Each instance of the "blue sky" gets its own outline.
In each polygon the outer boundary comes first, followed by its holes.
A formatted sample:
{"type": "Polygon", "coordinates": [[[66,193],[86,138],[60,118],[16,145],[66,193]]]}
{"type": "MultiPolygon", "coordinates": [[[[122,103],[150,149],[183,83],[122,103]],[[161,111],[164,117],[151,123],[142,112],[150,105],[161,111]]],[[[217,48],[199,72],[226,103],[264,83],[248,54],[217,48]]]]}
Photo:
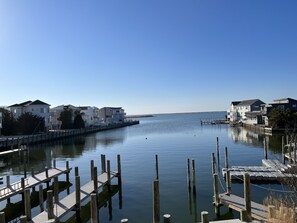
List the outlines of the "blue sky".
{"type": "Polygon", "coordinates": [[[105,106],[123,106],[128,114],[138,114],[226,110],[232,100],[240,100],[257,98],[270,103],[273,99],[288,97],[297,98],[297,0],[291,0],[161,0],[38,0],[0,0],[0,105],[9,105],[29,100],[40,99],[54,106],[63,104],[105,106]]]}

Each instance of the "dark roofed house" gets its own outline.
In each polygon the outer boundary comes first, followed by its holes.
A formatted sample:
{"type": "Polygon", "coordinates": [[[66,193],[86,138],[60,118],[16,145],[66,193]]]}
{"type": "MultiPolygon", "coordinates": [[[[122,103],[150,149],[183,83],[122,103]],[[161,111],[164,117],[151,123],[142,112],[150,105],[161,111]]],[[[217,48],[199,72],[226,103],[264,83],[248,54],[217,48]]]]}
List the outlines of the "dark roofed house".
{"type": "Polygon", "coordinates": [[[45,122],[45,127],[48,127],[49,125],[50,120],[49,111],[49,107],[50,105],[44,102],[39,100],[34,100],[36,101],[27,101],[22,103],[16,104],[14,104],[8,107],[10,111],[13,115],[16,118],[20,117],[22,114],[28,112],[34,115],[36,115],[44,118],[45,122]]]}

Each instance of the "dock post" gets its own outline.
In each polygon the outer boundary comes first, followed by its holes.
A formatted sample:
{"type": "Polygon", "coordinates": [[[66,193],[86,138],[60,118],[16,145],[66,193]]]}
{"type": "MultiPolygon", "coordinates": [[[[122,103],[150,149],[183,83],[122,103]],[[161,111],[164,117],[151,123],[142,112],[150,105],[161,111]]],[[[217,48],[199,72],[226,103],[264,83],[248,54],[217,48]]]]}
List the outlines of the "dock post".
{"type": "Polygon", "coordinates": [[[156,153],[155,158],[155,164],[156,176],[156,180],[160,179],[159,178],[159,174],[158,165],[158,156],[156,153]]]}
{"type": "Polygon", "coordinates": [[[93,193],[91,195],[91,223],[98,223],[98,216],[97,201],[97,194],[93,193]]]}
{"type": "Polygon", "coordinates": [[[35,176],[34,169],[32,166],[31,171],[31,176],[34,177],[35,176]]]}
{"type": "Polygon", "coordinates": [[[250,221],[247,214],[247,211],[242,209],[241,211],[240,209],[240,220],[243,222],[249,222],[250,221]]]}
{"type": "Polygon", "coordinates": [[[5,213],[4,212],[0,212],[0,223],[5,223],[6,222],[5,219],[5,213]]]}
{"type": "Polygon", "coordinates": [[[117,163],[118,175],[117,173],[118,177],[118,186],[122,187],[121,186],[121,161],[120,154],[118,154],[117,157],[117,163]]]}
{"type": "Polygon", "coordinates": [[[228,168],[229,166],[228,163],[228,149],[229,148],[225,147],[225,168],[229,169],[228,168]]]}
{"type": "Polygon", "coordinates": [[[160,223],[160,206],[159,189],[159,182],[158,180],[154,180],[153,185],[153,223],[160,223]]]}
{"type": "Polygon", "coordinates": [[[190,160],[188,157],[187,162],[187,178],[188,188],[189,192],[191,188],[191,177],[190,173],[191,175],[190,170],[190,160]]]}
{"type": "Polygon", "coordinates": [[[53,192],[52,190],[48,190],[47,193],[47,199],[48,215],[48,220],[53,219],[54,219],[54,212],[53,197],[53,192]]]}
{"type": "Polygon", "coordinates": [[[215,213],[218,217],[220,214],[219,199],[218,181],[218,175],[216,172],[213,176],[213,181],[214,197],[215,213]]]}
{"type": "Polygon", "coordinates": [[[39,200],[40,204],[39,202],[40,208],[40,212],[43,212],[44,210],[44,202],[43,191],[43,187],[41,183],[39,186],[39,200]]]}
{"type": "Polygon", "coordinates": [[[212,174],[215,174],[216,173],[215,160],[215,155],[216,154],[212,153],[212,174]]]}
{"type": "Polygon", "coordinates": [[[245,173],[244,176],[244,199],[245,209],[247,212],[247,216],[249,221],[251,221],[251,199],[250,182],[250,178],[249,174],[245,173]]]}
{"type": "Polygon", "coordinates": [[[209,213],[206,211],[202,211],[201,214],[201,222],[204,223],[209,223],[209,213]]]}
{"type": "Polygon", "coordinates": [[[128,219],[123,219],[122,218],[121,223],[128,223],[128,219]]]}
{"type": "Polygon", "coordinates": [[[97,196],[98,194],[98,178],[97,174],[98,176],[97,171],[97,167],[92,168],[94,169],[93,172],[93,178],[94,188],[94,192],[97,196]]]}
{"type": "Polygon", "coordinates": [[[22,200],[24,203],[25,199],[24,195],[25,185],[25,178],[23,177],[22,176],[21,181],[22,195],[22,200]]]}
{"type": "Polygon", "coordinates": [[[28,188],[29,189],[25,189],[25,195],[24,193],[25,201],[25,215],[27,216],[27,220],[31,220],[32,216],[31,211],[31,206],[30,193],[30,189],[28,188]]]}
{"type": "Polygon", "coordinates": [[[79,221],[81,218],[80,214],[81,210],[81,203],[80,188],[80,176],[75,176],[75,185],[76,201],[76,219],[79,221]]]}
{"type": "Polygon", "coordinates": [[[219,144],[219,137],[216,138],[217,142],[216,146],[217,154],[218,166],[219,164],[220,157],[219,144]]]}
{"type": "Polygon", "coordinates": [[[79,171],[78,167],[75,167],[75,176],[79,176],[79,171]]]}
{"type": "Polygon", "coordinates": [[[94,180],[94,160],[92,160],[90,161],[91,175],[91,180],[94,180]]]}
{"type": "Polygon", "coordinates": [[[230,170],[228,169],[226,169],[226,182],[227,194],[231,194],[231,183],[230,170]]]}
{"type": "Polygon", "coordinates": [[[110,160],[107,160],[107,180],[108,192],[112,191],[111,190],[111,171],[110,164],[110,160]]]}
{"type": "Polygon", "coordinates": [[[164,214],[163,217],[164,223],[170,223],[171,221],[171,215],[169,214],[164,214]]]}
{"type": "Polygon", "coordinates": [[[196,194],[196,182],[195,167],[195,160],[192,160],[192,178],[193,192],[194,197],[196,194]]]}
{"type": "Polygon", "coordinates": [[[54,179],[54,202],[57,204],[59,201],[59,187],[58,176],[55,176],[54,179]]]}
{"type": "Polygon", "coordinates": [[[69,166],[69,161],[66,161],[66,171],[67,169],[66,176],[66,180],[69,184],[69,171],[70,173],[69,166]]]}
{"type": "Polygon", "coordinates": [[[56,168],[56,159],[53,159],[53,168],[56,168]]]}
{"type": "Polygon", "coordinates": [[[291,165],[292,161],[292,147],[291,140],[289,144],[289,149],[288,154],[289,152],[289,162],[291,165]]]}
{"type": "Polygon", "coordinates": [[[21,216],[20,217],[20,223],[27,223],[27,216],[23,215],[21,216]]]}
{"type": "Polygon", "coordinates": [[[293,163],[296,164],[296,142],[294,142],[293,151],[293,163]]]}
{"type": "Polygon", "coordinates": [[[101,167],[102,173],[106,172],[106,158],[104,154],[101,154],[101,167]]]}
{"type": "Polygon", "coordinates": [[[284,136],[282,136],[282,163],[285,164],[285,153],[284,140],[284,136]]]}
{"type": "Polygon", "coordinates": [[[6,177],[6,186],[9,187],[10,187],[10,176],[8,174],[6,177]]]}
{"type": "Polygon", "coordinates": [[[45,166],[45,172],[47,180],[49,176],[48,173],[48,168],[49,167],[45,166]]]}
{"type": "Polygon", "coordinates": [[[263,141],[264,145],[264,158],[267,159],[267,145],[268,147],[266,137],[265,135],[264,139],[264,143],[263,141]]]}

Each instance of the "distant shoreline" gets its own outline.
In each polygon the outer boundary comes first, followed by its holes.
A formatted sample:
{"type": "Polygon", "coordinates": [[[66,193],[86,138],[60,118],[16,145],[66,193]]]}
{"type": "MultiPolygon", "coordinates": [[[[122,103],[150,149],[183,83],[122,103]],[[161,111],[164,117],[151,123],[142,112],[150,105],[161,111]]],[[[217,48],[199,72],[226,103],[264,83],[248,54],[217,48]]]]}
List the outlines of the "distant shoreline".
{"type": "Polygon", "coordinates": [[[130,115],[126,116],[126,118],[143,118],[154,117],[154,115],[130,115]]]}

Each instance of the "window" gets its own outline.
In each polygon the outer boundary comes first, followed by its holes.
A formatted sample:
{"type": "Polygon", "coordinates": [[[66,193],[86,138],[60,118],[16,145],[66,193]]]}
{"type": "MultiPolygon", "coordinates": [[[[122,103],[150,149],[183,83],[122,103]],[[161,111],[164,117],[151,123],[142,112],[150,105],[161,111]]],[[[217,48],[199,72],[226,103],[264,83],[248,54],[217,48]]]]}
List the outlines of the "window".
{"type": "Polygon", "coordinates": [[[295,104],[293,104],[292,107],[295,108],[297,107],[297,105],[295,104]]]}

